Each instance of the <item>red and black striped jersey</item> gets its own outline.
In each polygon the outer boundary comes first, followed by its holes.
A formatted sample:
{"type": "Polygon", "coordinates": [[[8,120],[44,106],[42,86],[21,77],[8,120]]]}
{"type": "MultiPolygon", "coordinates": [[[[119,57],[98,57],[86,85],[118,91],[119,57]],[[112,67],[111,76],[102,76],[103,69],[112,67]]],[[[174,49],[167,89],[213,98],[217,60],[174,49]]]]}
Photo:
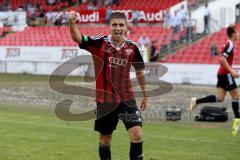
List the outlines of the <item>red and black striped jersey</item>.
{"type": "MultiPolygon", "coordinates": [[[[228,41],[223,47],[221,56],[224,56],[226,58],[229,65],[232,66],[233,61],[234,57],[234,45],[232,41],[228,40],[228,41]]],[[[218,75],[227,74],[230,72],[228,71],[227,71],[225,67],[221,64],[220,63],[220,67],[218,71],[218,75]]]]}
{"type": "Polygon", "coordinates": [[[138,47],[135,43],[130,40],[125,39],[123,44],[119,47],[116,47],[111,40],[111,35],[107,36],[96,36],[92,38],[88,36],[82,36],[82,42],[79,47],[88,51],[92,54],[93,58],[95,71],[96,81],[96,102],[117,102],[126,101],[134,99],[134,95],[132,89],[130,78],[130,70],[132,65],[136,70],[144,69],[144,65],[143,60],[138,47]]]}

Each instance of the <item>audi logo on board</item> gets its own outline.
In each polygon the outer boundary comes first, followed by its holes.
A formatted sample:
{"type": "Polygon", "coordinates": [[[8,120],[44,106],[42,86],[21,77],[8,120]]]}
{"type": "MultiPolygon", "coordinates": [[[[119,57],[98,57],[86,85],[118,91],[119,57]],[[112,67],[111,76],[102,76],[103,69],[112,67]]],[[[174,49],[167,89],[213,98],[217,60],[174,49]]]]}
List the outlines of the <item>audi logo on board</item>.
{"type": "Polygon", "coordinates": [[[129,63],[128,62],[126,59],[122,59],[113,57],[109,57],[110,66],[113,67],[117,67],[115,65],[121,66],[125,66],[129,63]]]}

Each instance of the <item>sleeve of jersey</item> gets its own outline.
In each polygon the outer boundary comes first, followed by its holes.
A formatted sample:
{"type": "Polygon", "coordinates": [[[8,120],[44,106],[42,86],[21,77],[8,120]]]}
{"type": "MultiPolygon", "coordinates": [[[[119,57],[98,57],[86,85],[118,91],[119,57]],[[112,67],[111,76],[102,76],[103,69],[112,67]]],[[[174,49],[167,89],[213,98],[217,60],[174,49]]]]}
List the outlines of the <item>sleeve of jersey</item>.
{"type": "Polygon", "coordinates": [[[135,45],[134,54],[134,58],[133,65],[136,70],[141,70],[145,68],[144,62],[138,47],[136,46],[135,45]]]}
{"type": "Polygon", "coordinates": [[[227,58],[231,55],[233,48],[233,44],[230,43],[224,47],[224,51],[222,55],[227,58]]]}
{"type": "Polygon", "coordinates": [[[94,37],[92,38],[89,36],[82,35],[82,42],[83,43],[79,44],[79,48],[84,49],[92,53],[93,54],[94,54],[93,51],[99,48],[100,48],[102,41],[102,37],[98,36],[100,37],[94,37]]]}

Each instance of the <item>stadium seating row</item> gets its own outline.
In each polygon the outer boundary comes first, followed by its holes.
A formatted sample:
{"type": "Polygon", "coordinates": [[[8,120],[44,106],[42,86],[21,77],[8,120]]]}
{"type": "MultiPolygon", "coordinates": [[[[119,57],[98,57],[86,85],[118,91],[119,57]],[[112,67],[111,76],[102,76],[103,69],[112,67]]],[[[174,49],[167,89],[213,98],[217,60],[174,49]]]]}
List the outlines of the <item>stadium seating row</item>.
{"type": "MultiPolygon", "coordinates": [[[[77,44],[72,41],[67,26],[55,27],[57,26],[46,26],[44,27],[28,27],[23,31],[10,34],[5,37],[0,39],[0,46],[76,46],[77,44]]],[[[214,45],[217,47],[218,53],[220,53],[222,49],[224,43],[226,43],[227,38],[225,29],[222,30],[211,35],[205,37],[192,45],[188,45],[183,49],[177,51],[175,55],[168,55],[165,60],[160,61],[162,62],[169,63],[187,63],[214,64],[218,63],[219,56],[211,56],[211,46],[214,45]]],[[[173,40],[179,40],[181,34],[171,34],[172,30],[168,29],[164,29],[159,26],[146,26],[148,27],[133,26],[131,29],[131,33],[127,36],[134,41],[138,41],[139,37],[144,34],[148,36],[151,41],[158,39],[157,47],[160,47],[162,45],[168,45],[173,40]]],[[[100,27],[81,27],[81,31],[83,34],[93,36],[98,34],[103,35],[108,35],[108,28],[103,26],[100,27]]],[[[237,49],[240,44],[239,40],[235,45],[237,55],[240,55],[237,49]]],[[[240,58],[236,57],[234,62],[240,63],[240,58]]],[[[10,28],[4,28],[0,29],[0,33],[1,33],[10,28]]],[[[240,25],[237,25],[238,29],[240,30],[240,25]]]]}
{"type": "Polygon", "coordinates": [[[0,27],[0,36],[3,36],[4,32],[10,32],[11,30],[11,28],[9,27],[0,27]]]}
{"type": "MultiPolygon", "coordinates": [[[[152,1],[146,0],[140,0],[142,1],[136,0],[125,0],[123,1],[119,1],[121,2],[117,5],[111,5],[111,8],[115,10],[126,10],[130,9],[131,10],[135,9],[138,10],[146,10],[144,9],[153,10],[163,10],[167,9],[176,4],[182,1],[183,0],[150,0],[152,1]]],[[[86,10],[88,6],[88,4],[86,3],[82,3],[82,4],[75,8],[75,9],[80,11],[81,10],[86,10]]],[[[104,6],[101,7],[104,8],[104,6]]]]}
{"type": "MultiPolygon", "coordinates": [[[[60,2],[56,3],[53,5],[48,5],[46,1],[47,0],[39,0],[37,1],[39,5],[43,6],[43,7],[46,11],[53,10],[59,10],[64,7],[67,7],[68,6],[68,2],[60,2]]],[[[26,0],[9,0],[8,2],[12,9],[13,10],[15,10],[19,8],[20,7],[24,7],[26,2],[26,0]]],[[[31,4],[35,4],[36,2],[36,0],[28,0],[27,2],[31,4]]],[[[0,5],[4,4],[3,3],[3,0],[0,0],[0,5]]],[[[76,0],[72,0],[73,3],[77,1],[76,0]]]]}
{"type": "MultiPolygon", "coordinates": [[[[222,29],[222,30],[211,35],[207,36],[193,45],[186,46],[184,49],[180,50],[177,51],[175,55],[168,55],[165,60],[164,60],[160,62],[171,63],[197,63],[214,64],[219,63],[219,56],[212,56],[211,53],[211,48],[214,44],[217,48],[218,54],[220,54],[222,50],[223,46],[226,42],[228,38],[227,39],[226,33],[226,29],[222,29]]],[[[235,49],[236,53],[235,59],[234,63],[236,63],[240,64],[240,58],[238,58],[240,54],[240,52],[238,52],[239,44],[240,46],[240,41],[239,41],[235,43],[235,49]]],[[[238,25],[236,29],[240,30],[240,25],[238,25]]]]}
{"type": "MultiPolygon", "coordinates": [[[[5,37],[0,39],[0,46],[6,45],[11,46],[76,46],[76,44],[72,41],[70,36],[68,27],[66,26],[57,27],[55,26],[46,26],[44,27],[27,27],[24,31],[13,33],[15,34],[10,34],[5,37]]],[[[150,40],[158,40],[157,47],[159,47],[163,44],[167,45],[171,40],[169,36],[172,31],[171,29],[163,29],[163,28],[159,26],[155,26],[141,27],[134,26],[131,28],[131,32],[127,37],[130,39],[134,41],[138,41],[139,37],[143,35],[144,34],[149,37],[150,40]]],[[[101,35],[108,35],[108,28],[103,26],[101,27],[81,27],[80,29],[82,34],[88,35],[92,36],[100,34],[101,35]]],[[[176,38],[174,35],[172,38],[176,38]]]]}
{"type": "MultiPolygon", "coordinates": [[[[183,0],[167,0],[169,1],[163,0],[150,0],[152,1],[146,0],[141,0],[141,3],[139,3],[139,0],[124,0],[119,3],[119,5],[112,5],[112,9],[139,9],[137,10],[146,9],[157,9],[161,10],[162,9],[166,9],[182,1],[183,0]]],[[[53,5],[48,5],[46,2],[46,0],[38,0],[37,2],[41,5],[42,5],[45,10],[45,11],[54,10],[60,10],[61,8],[68,7],[68,3],[66,2],[60,2],[56,3],[53,5]]],[[[25,5],[25,0],[10,0],[9,3],[12,9],[15,10],[21,6],[24,7],[25,5]]],[[[80,10],[84,9],[86,10],[88,5],[87,3],[83,3],[76,8],[80,10]]],[[[35,4],[36,0],[28,0],[28,3],[33,4],[35,4]]],[[[3,0],[0,0],[0,5],[4,4],[3,3],[3,0]]],[[[76,3],[76,0],[70,0],[73,2],[71,3],[76,3]]]]}
{"type": "Polygon", "coordinates": [[[146,0],[141,0],[141,3],[139,3],[139,0],[123,0],[125,1],[121,1],[120,5],[116,6],[112,6],[114,10],[115,9],[139,9],[137,10],[146,9],[159,9],[161,10],[166,9],[182,1],[182,0],[151,0],[152,1],[146,0]]]}

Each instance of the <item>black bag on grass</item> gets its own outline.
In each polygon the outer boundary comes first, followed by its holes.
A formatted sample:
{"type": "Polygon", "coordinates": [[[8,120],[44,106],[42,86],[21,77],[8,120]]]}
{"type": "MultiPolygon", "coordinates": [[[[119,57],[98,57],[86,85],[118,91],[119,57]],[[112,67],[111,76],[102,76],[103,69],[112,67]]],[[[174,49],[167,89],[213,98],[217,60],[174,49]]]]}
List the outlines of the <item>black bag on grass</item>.
{"type": "Polygon", "coordinates": [[[170,108],[168,108],[165,113],[166,113],[166,120],[171,121],[176,121],[181,120],[182,113],[180,108],[174,107],[170,108]]]}
{"type": "Polygon", "coordinates": [[[226,122],[228,119],[228,113],[226,112],[226,108],[222,107],[213,107],[207,106],[203,108],[202,108],[199,115],[195,117],[195,121],[200,121],[217,122],[226,122]]]}

